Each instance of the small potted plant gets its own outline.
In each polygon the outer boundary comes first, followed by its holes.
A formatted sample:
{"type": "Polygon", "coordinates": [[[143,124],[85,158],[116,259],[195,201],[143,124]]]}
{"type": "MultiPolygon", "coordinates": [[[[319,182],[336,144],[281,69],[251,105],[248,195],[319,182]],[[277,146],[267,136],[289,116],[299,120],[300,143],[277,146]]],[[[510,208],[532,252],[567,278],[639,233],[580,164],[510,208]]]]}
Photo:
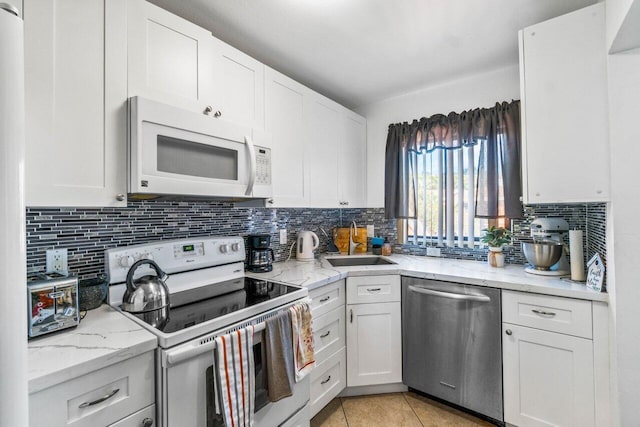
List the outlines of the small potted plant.
{"type": "Polygon", "coordinates": [[[498,227],[492,226],[483,230],[486,234],[481,238],[481,242],[485,243],[489,246],[488,263],[493,267],[504,267],[504,254],[502,253],[503,247],[511,242],[512,233],[503,227],[498,227]]]}

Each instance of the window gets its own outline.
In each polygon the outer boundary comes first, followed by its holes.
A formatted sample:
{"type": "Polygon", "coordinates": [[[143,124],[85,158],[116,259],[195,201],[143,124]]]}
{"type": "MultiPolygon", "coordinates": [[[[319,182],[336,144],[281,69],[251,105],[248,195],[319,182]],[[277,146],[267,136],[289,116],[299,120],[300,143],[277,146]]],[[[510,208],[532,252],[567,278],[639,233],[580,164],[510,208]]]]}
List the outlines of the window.
{"type": "Polygon", "coordinates": [[[519,101],[497,103],[494,107],[470,110],[459,113],[436,114],[428,118],[389,125],[385,157],[385,218],[397,218],[408,227],[399,231],[399,235],[407,235],[409,243],[465,248],[473,248],[481,235],[483,229],[493,225],[508,227],[508,218],[520,218],[522,214],[521,194],[519,101]]]}
{"type": "Polygon", "coordinates": [[[507,218],[488,219],[475,217],[476,178],[478,174],[478,161],[481,155],[481,143],[453,150],[437,149],[429,153],[416,154],[417,185],[416,189],[417,203],[417,219],[407,221],[407,230],[408,242],[418,245],[458,247],[472,248],[478,245],[483,234],[482,230],[491,225],[509,227],[509,222],[507,218]]]}

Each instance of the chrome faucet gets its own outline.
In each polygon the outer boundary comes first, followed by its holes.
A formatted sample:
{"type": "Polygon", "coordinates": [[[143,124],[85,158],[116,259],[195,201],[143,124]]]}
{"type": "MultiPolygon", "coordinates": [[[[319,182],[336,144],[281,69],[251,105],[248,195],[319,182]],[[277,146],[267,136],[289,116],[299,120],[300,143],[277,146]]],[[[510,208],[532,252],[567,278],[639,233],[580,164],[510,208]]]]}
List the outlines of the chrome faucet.
{"type": "Polygon", "coordinates": [[[349,249],[348,253],[349,255],[353,255],[355,253],[355,249],[359,246],[363,244],[361,243],[357,243],[353,241],[353,235],[358,236],[357,225],[354,219],[352,222],[350,225],[349,230],[349,249]]]}

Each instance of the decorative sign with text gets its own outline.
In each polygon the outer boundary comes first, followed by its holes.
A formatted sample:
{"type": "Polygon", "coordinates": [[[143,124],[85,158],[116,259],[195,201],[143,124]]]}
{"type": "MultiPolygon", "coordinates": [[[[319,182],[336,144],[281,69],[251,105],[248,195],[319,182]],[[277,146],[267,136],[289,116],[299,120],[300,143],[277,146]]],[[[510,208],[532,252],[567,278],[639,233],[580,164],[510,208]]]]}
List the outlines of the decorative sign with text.
{"type": "Polygon", "coordinates": [[[605,267],[599,254],[597,253],[587,262],[588,272],[586,283],[586,286],[597,291],[602,291],[602,286],[604,278],[605,272],[605,267]]]}

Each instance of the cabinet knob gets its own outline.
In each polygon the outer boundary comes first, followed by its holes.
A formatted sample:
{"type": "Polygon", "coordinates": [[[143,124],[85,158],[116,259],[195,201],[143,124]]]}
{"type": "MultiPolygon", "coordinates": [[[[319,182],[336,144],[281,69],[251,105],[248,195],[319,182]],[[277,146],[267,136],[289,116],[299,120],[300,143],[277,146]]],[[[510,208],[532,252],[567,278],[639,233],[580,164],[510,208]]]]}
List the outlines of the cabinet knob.
{"type": "Polygon", "coordinates": [[[218,118],[222,116],[222,112],[219,110],[218,110],[214,113],[214,117],[218,118]]]}
{"type": "Polygon", "coordinates": [[[511,336],[512,334],[512,330],[508,329],[505,331],[506,335],[507,335],[511,336]]]}
{"type": "Polygon", "coordinates": [[[269,204],[274,204],[274,200],[272,199],[268,199],[267,202],[269,204]]]}
{"type": "Polygon", "coordinates": [[[116,200],[119,201],[124,201],[126,197],[125,196],[124,194],[117,194],[116,196],[116,200]]]}
{"type": "Polygon", "coordinates": [[[212,106],[208,105],[210,106],[206,106],[203,112],[203,114],[208,115],[213,111],[213,110],[212,106]]]}
{"type": "Polygon", "coordinates": [[[154,424],[153,419],[149,418],[145,418],[142,423],[142,427],[150,427],[154,424]]]}

